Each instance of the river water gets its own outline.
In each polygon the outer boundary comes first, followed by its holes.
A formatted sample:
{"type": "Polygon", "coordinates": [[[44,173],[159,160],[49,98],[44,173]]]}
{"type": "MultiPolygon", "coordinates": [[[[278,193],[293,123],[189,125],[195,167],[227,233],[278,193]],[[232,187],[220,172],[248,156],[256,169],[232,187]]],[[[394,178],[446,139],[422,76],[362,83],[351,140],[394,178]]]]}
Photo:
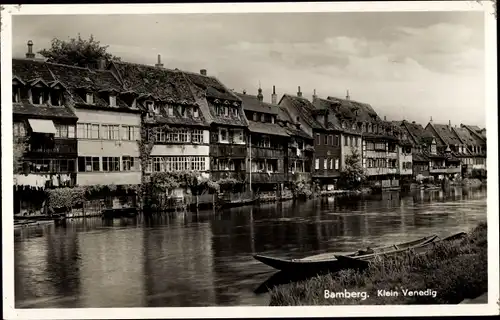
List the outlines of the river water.
{"type": "Polygon", "coordinates": [[[159,307],[203,306],[269,305],[269,294],[255,294],[254,289],[276,272],[272,269],[254,260],[251,255],[258,253],[280,257],[300,257],[330,251],[341,251],[406,241],[432,234],[445,235],[461,231],[468,231],[480,221],[486,221],[486,188],[470,189],[455,188],[448,191],[419,191],[408,193],[393,192],[367,196],[339,197],[301,202],[292,201],[218,211],[201,211],[197,213],[174,213],[151,219],[140,218],[105,221],[99,218],[73,219],[60,226],[48,225],[15,231],[15,295],[17,308],[159,307]]]}

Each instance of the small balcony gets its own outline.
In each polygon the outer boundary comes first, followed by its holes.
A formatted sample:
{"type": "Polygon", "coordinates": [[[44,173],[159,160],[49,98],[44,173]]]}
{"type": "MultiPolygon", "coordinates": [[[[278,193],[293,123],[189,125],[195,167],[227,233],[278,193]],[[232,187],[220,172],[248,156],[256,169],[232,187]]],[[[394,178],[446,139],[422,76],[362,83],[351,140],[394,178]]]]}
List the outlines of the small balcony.
{"type": "Polygon", "coordinates": [[[450,167],[434,166],[430,168],[430,173],[438,174],[442,174],[449,173],[447,174],[461,173],[461,168],[460,166],[450,167]]]}
{"type": "MultiPolygon", "coordinates": [[[[282,183],[287,181],[287,174],[283,173],[252,172],[251,175],[251,179],[252,183],[282,183]]],[[[249,178],[250,173],[248,173],[247,176],[247,181],[250,181],[250,176],[249,178]]]]}
{"type": "Polygon", "coordinates": [[[213,181],[217,181],[223,179],[234,179],[238,181],[244,182],[246,177],[246,172],[244,171],[236,171],[222,170],[220,171],[211,171],[210,176],[211,174],[211,178],[213,181]]]}

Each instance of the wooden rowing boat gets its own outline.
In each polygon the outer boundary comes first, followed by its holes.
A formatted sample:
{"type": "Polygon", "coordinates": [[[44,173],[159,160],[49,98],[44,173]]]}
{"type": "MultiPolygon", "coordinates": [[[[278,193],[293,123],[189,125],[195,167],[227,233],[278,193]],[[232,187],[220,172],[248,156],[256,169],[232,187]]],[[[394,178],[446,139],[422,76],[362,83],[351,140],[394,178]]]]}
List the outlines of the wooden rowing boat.
{"type": "Polygon", "coordinates": [[[358,255],[361,250],[347,253],[342,253],[338,252],[321,254],[299,259],[283,259],[259,255],[254,255],[255,259],[269,266],[282,271],[305,272],[318,272],[326,270],[332,272],[345,269],[344,263],[340,263],[336,256],[349,257],[353,257],[368,256],[376,254],[381,255],[398,251],[407,250],[407,249],[424,245],[434,241],[439,236],[435,235],[425,237],[411,241],[389,246],[380,247],[372,249],[374,253],[358,255]]]}
{"type": "Polygon", "coordinates": [[[375,257],[380,256],[384,257],[401,253],[407,251],[412,250],[417,254],[422,254],[426,252],[439,243],[447,241],[451,241],[459,239],[465,236],[467,234],[464,232],[460,232],[439,240],[439,236],[435,240],[416,246],[404,248],[399,248],[397,245],[393,250],[389,250],[384,252],[377,252],[369,254],[349,256],[350,255],[335,255],[335,257],[343,267],[345,269],[362,269],[366,268],[375,257]]]}

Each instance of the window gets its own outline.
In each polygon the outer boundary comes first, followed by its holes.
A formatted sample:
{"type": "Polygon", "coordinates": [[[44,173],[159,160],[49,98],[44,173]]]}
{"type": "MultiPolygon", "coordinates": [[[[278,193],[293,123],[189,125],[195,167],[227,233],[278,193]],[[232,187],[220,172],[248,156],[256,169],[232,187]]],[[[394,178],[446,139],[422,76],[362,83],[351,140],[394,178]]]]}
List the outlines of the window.
{"type": "Polygon", "coordinates": [[[26,127],[24,122],[13,122],[13,136],[16,137],[25,137],[26,135],[26,127]]]}
{"type": "Polygon", "coordinates": [[[271,146],[271,141],[269,136],[262,136],[260,140],[259,140],[257,144],[259,147],[270,148],[271,146]]]}
{"type": "Polygon", "coordinates": [[[347,126],[345,122],[342,122],[341,127],[342,125],[342,129],[346,129],[347,126]]]}
{"type": "Polygon", "coordinates": [[[122,140],[140,140],[140,127],[134,126],[122,126],[122,140]]]}
{"type": "Polygon", "coordinates": [[[148,112],[151,111],[155,113],[158,113],[156,112],[160,110],[155,109],[155,106],[153,101],[145,101],[145,105],[146,109],[148,112]]]}
{"type": "Polygon", "coordinates": [[[258,115],[255,111],[253,114],[253,121],[258,121],[258,115]]]}
{"type": "Polygon", "coordinates": [[[180,142],[189,142],[190,135],[187,129],[181,129],[178,131],[179,141],[180,142]]]}
{"type": "Polygon", "coordinates": [[[346,136],[344,136],[344,146],[348,146],[348,137],[346,136]]]}
{"type": "Polygon", "coordinates": [[[349,144],[352,148],[354,146],[353,141],[353,137],[349,137],[349,144]]]}
{"type": "Polygon", "coordinates": [[[52,160],[51,161],[51,171],[54,172],[75,172],[75,161],[70,159],[54,159],[52,160]]]}
{"type": "Polygon", "coordinates": [[[327,164],[328,166],[328,160],[329,159],[325,158],[323,160],[323,166],[324,170],[327,170],[328,169],[327,164]]]}
{"type": "Polygon", "coordinates": [[[68,138],[68,127],[67,125],[63,125],[57,124],[55,125],[56,129],[55,137],[58,138],[68,138]]]}
{"type": "Polygon", "coordinates": [[[326,134],[324,137],[324,144],[327,145],[328,145],[328,137],[326,134]]]}
{"type": "Polygon", "coordinates": [[[179,109],[179,113],[181,117],[186,117],[186,107],[184,106],[180,106],[179,109]]]}
{"type": "Polygon", "coordinates": [[[359,142],[360,138],[356,137],[355,140],[355,146],[358,147],[359,147],[359,142]]]}
{"type": "Polygon", "coordinates": [[[121,171],[120,170],[120,158],[118,157],[103,157],[102,160],[102,171],[109,172],[121,171]]]}
{"type": "Polygon", "coordinates": [[[172,105],[168,105],[167,109],[168,115],[169,116],[173,116],[173,107],[172,105]]]}
{"type": "Polygon", "coordinates": [[[91,93],[86,93],[86,103],[89,104],[94,104],[94,95],[91,93]]]}
{"type": "Polygon", "coordinates": [[[192,131],[191,140],[194,143],[203,143],[203,130],[196,130],[196,129],[192,131]]]}
{"type": "Polygon", "coordinates": [[[221,171],[234,171],[235,169],[234,161],[230,159],[216,159],[215,166],[216,170],[221,171]]]}
{"type": "Polygon", "coordinates": [[[329,145],[333,145],[333,137],[334,136],[330,135],[328,137],[328,143],[329,145]]]}
{"type": "Polygon", "coordinates": [[[12,102],[15,103],[19,103],[20,101],[20,88],[16,86],[13,86],[12,91],[12,102]]]}
{"type": "MultiPolygon", "coordinates": [[[[179,132],[177,131],[173,131],[171,132],[165,133],[166,137],[166,141],[171,142],[179,142],[179,132]]],[[[165,132],[164,130],[163,132],[165,132]]]]}
{"type": "Polygon", "coordinates": [[[339,168],[339,159],[335,159],[335,170],[338,170],[339,168]]]}
{"type": "Polygon", "coordinates": [[[116,107],[116,96],[114,95],[110,95],[109,98],[109,103],[111,107],[116,107]]]}
{"type": "Polygon", "coordinates": [[[224,106],[224,116],[227,117],[229,116],[229,108],[226,106],[224,106]]]}
{"type": "Polygon", "coordinates": [[[315,159],[315,169],[318,170],[319,170],[319,159],[317,159],[319,158],[315,159]]]}
{"type": "Polygon", "coordinates": [[[320,134],[316,134],[316,145],[320,145],[320,134]]]}
{"type": "Polygon", "coordinates": [[[137,171],[139,162],[138,158],[136,158],[129,156],[122,156],[122,165],[123,171],[137,171]]]}
{"type": "Polygon", "coordinates": [[[329,159],[329,168],[331,171],[334,167],[333,166],[333,159],[329,159]]]}
{"type": "Polygon", "coordinates": [[[275,116],[271,116],[271,123],[274,124],[275,122],[275,116]]]}
{"type": "Polygon", "coordinates": [[[101,129],[102,134],[101,138],[103,139],[110,140],[119,140],[119,125],[101,125],[101,129]]]}
{"type": "Polygon", "coordinates": [[[78,157],[78,171],[81,172],[96,172],[100,171],[99,158],[100,157],[78,157]]]}
{"type": "Polygon", "coordinates": [[[335,135],[335,140],[334,145],[336,146],[340,146],[340,137],[339,135],[335,135]]]}
{"type": "Polygon", "coordinates": [[[199,118],[199,109],[196,107],[194,107],[193,110],[193,117],[195,118],[199,118]]]}
{"type": "Polygon", "coordinates": [[[244,144],[245,142],[244,138],[244,134],[243,130],[234,130],[234,143],[239,144],[244,144]]]}
{"type": "Polygon", "coordinates": [[[232,112],[232,114],[234,117],[238,117],[238,109],[236,108],[231,108],[232,112]]]}
{"type": "Polygon", "coordinates": [[[353,123],[352,126],[352,130],[356,130],[357,128],[355,123],[353,123]]]}
{"type": "Polygon", "coordinates": [[[374,148],[376,150],[383,150],[387,149],[385,147],[385,143],[375,143],[374,148]]]}
{"type": "Polygon", "coordinates": [[[261,114],[260,120],[261,122],[265,122],[265,114],[261,114]]]}
{"type": "Polygon", "coordinates": [[[223,128],[222,128],[220,129],[219,130],[219,142],[223,142],[227,143],[229,142],[228,139],[227,129],[223,128]]]}
{"type": "Polygon", "coordinates": [[[365,132],[366,128],[364,122],[361,126],[361,131],[364,132],[365,132]]]}
{"type": "Polygon", "coordinates": [[[368,141],[367,143],[366,141],[366,149],[369,150],[374,150],[375,148],[375,144],[372,142],[368,141]]]}
{"type": "Polygon", "coordinates": [[[191,166],[190,170],[197,171],[205,171],[205,157],[191,157],[191,166]]]}

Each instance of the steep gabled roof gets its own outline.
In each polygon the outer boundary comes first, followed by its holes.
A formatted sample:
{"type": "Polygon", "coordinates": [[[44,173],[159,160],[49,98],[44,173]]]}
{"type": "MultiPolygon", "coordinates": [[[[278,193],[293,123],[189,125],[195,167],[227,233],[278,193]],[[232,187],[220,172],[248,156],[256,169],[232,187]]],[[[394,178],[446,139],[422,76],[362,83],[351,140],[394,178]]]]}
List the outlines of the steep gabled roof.
{"type": "Polygon", "coordinates": [[[218,99],[241,102],[238,96],[232,92],[216,78],[211,76],[202,75],[202,74],[183,71],[183,72],[187,79],[195,85],[200,89],[203,90],[207,97],[218,99]]]}
{"type": "Polygon", "coordinates": [[[123,85],[126,90],[135,92],[139,95],[151,95],[159,100],[170,102],[170,103],[195,105],[196,101],[190,88],[189,82],[181,71],[140,64],[125,62],[117,62],[113,61],[112,64],[119,73],[119,78],[123,81],[123,85]]]}
{"type": "Polygon", "coordinates": [[[336,97],[328,96],[326,99],[338,103],[338,113],[343,117],[350,119],[355,119],[362,122],[376,121],[381,120],[377,113],[375,111],[370,104],[359,102],[357,101],[338,98],[336,97]]]}
{"type": "Polygon", "coordinates": [[[314,116],[314,112],[316,108],[314,106],[310,101],[305,98],[291,95],[287,94],[284,94],[279,104],[284,100],[288,101],[295,109],[299,115],[299,117],[303,119],[305,123],[307,123],[311,128],[316,129],[325,129],[323,125],[316,120],[314,116]]]}
{"type": "Polygon", "coordinates": [[[12,61],[12,75],[16,76],[24,82],[29,82],[36,79],[42,79],[46,82],[51,82],[55,80],[53,76],[48,67],[47,62],[43,61],[28,59],[21,59],[14,58],[12,61]]]}
{"type": "Polygon", "coordinates": [[[312,136],[308,135],[301,127],[297,128],[297,123],[292,118],[287,109],[279,105],[278,110],[278,121],[280,121],[284,123],[284,127],[290,136],[295,136],[300,137],[306,139],[313,140],[312,136]]]}
{"type": "Polygon", "coordinates": [[[421,124],[413,123],[415,122],[402,121],[402,126],[407,130],[411,137],[414,143],[414,144],[419,145],[427,144],[429,142],[429,138],[431,138],[434,136],[430,132],[425,130],[421,124]]]}
{"type": "Polygon", "coordinates": [[[461,145],[462,143],[450,126],[446,125],[439,124],[435,124],[429,123],[430,127],[434,129],[441,141],[446,145],[461,145]]]}
{"type": "Polygon", "coordinates": [[[472,135],[466,128],[454,127],[451,129],[454,130],[454,131],[457,136],[464,144],[472,146],[478,146],[481,144],[479,143],[478,143],[477,139],[474,139],[472,135]]]}
{"type": "Polygon", "coordinates": [[[461,124],[461,127],[463,127],[467,129],[472,135],[475,139],[480,141],[484,144],[486,142],[486,138],[485,129],[482,129],[477,126],[473,126],[469,125],[461,124]]]}
{"type": "Polygon", "coordinates": [[[278,115],[279,107],[263,101],[260,101],[258,97],[254,95],[245,94],[241,93],[234,93],[241,99],[243,108],[246,111],[251,111],[263,113],[267,114],[278,115]]]}

